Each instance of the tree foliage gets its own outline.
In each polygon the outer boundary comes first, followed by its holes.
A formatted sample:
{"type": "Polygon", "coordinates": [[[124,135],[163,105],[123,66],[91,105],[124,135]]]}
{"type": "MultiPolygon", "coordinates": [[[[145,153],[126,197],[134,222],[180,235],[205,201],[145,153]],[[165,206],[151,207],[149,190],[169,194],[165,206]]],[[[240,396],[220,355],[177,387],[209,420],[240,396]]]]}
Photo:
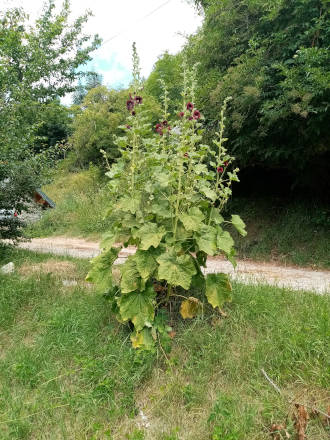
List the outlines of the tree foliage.
{"type": "MultiPolygon", "coordinates": [[[[22,9],[17,8],[0,11],[0,168],[0,183],[6,182],[1,186],[0,209],[14,209],[19,212],[26,209],[31,190],[40,184],[41,173],[40,160],[36,155],[36,150],[42,149],[47,113],[53,113],[55,107],[60,108],[58,102],[54,101],[65,94],[74,90],[74,84],[80,74],[78,67],[90,59],[90,52],[100,43],[98,37],[92,38],[82,33],[82,29],[90,14],[85,14],[70,24],[69,19],[69,1],[65,0],[59,13],[55,13],[55,1],[48,0],[41,15],[32,26],[28,24],[28,18],[22,9]]],[[[16,226],[11,233],[8,226],[0,220],[0,237],[9,235],[14,236],[20,232],[16,226]]],[[[60,135],[56,134],[54,140],[46,139],[49,145],[60,135]]]]}
{"type": "Polygon", "coordinates": [[[329,55],[330,37],[329,2],[322,0],[210,0],[195,2],[204,7],[205,19],[202,29],[187,42],[186,51],[192,62],[199,60],[200,87],[197,92],[197,100],[204,110],[208,133],[214,132],[221,102],[228,95],[233,97],[228,111],[229,147],[237,157],[242,167],[260,166],[290,170],[300,182],[319,184],[326,179],[330,140],[328,127],[330,120],[330,59],[329,55]],[[319,171],[316,176],[315,165],[319,171]]]}
{"type": "MultiPolygon", "coordinates": [[[[108,90],[104,85],[90,89],[80,106],[74,108],[75,115],[72,128],[73,132],[70,140],[76,159],[77,166],[84,167],[91,162],[99,165],[104,164],[104,160],[102,151],[106,153],[109,163],[113,162],[119,155],[118,147],[116,143],[116,136],[121,135],[124,131],[120,127],[124,122],[127,115],[127,111],[125,105],[127,98],[127,91],[108,90]]],[[[147,107],[153,120],[157,118],[160,112],[160,107],[152,97],[148,102],[147,107]]]]}
{"type": "Polygon", "coordinates": [[[162,99],[162,95],[164,91],[162,84],[163,80],[166,84],[169,102],[169,112],[172,113],[178,109],[181,104],[182,81],[180,81],[182,60],[182,54],[172,55],[166,52],[162,55],[161,55],[155,64],[153,70],[145,82],[144,87],[146,92],[157,99],[158,103],[162,99]]]}

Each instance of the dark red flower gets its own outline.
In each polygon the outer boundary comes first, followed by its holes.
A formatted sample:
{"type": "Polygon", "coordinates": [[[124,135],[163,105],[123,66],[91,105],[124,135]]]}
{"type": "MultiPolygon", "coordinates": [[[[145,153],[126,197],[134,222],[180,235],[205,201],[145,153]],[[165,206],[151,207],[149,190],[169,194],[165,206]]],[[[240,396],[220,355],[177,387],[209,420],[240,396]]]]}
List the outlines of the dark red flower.
{"type": "Polygon", "coordinates": [[[17,217],[18,215],[19,214],[15,211],[14,213],[14,217],[17,217]]]}
{"type": "Polygon", "coordinates": [[[171,131],[171,126],[168,126],[168,131],[171,131]]]}
{"type": "Polygon", "coordinates": [[[188,109],[186,110],[192,111],[194,107],[193,103],[189,102],[188,101],[186,108],[188,109]]]}
{"type": "Polygon", "coordinates": [[[168,125],[168,121],[166,120],[165,119],[162,123],[163,126],[167,126],[168,125]]]}
{"type": "Polygon", "coordinates": [[[130,125],[126,125],[127,130],[128,129],[131,129],[131,126],[130,125]]]}
{"type": "Polygon", "coordinates": [[[197,110],[196,109],[193,113],[193,118],[197,120],[201,117],[201,115],[199,111],[197,110]]]}
{"type": "Polygon", "coordinates": [[[189,120],[193,120],[193,117],[191,116],[187,119],[189,120]]]}
{"type": "Polygon", "coordinates": [[[227,161],[225,161],[224,164],[226,167],[228,166],[229,162],[227,161]]]}
{"type": "Polygon", "coordinates": [[[163,127],[161,123],[157,123],[155,127],[156,132],[160,134],[161,135],[163,135],[162,127],[163,129],[163,127]]]}
{"type": "Polygon", "coordinates": [[[185,154],[184,152],[184,157],[188,158],[189,156],[187,152],[185,154]]]}
{"type": "Polygon", "coordinates": [[[135,96],[135,102],[138,104],[142,104],[143,98],[140,96],[135,96]]]}
{"type": "Polygon", "coordinates": [[[135,113],[137,112],[133,111],[131,112],[132,116],[135,116],[137,114],[135,113]]]}
{"type": "Polygon", "coordinates": [[[128,99],[130,100],[127,100],[126,105],[128,111],[131,111],[134,107],[134,101],[132,99],[128,99]]]}
{"type": "Polygon", "coordinates": [[[217,170],[218,173],[223,173],[223,167],[218,167],[217,170]]]}
{"type": "Polygon", "coordinates": [[[179,115],[179,117],[183,117],[184,116],[184,112],[180,112],[179,115]]]}

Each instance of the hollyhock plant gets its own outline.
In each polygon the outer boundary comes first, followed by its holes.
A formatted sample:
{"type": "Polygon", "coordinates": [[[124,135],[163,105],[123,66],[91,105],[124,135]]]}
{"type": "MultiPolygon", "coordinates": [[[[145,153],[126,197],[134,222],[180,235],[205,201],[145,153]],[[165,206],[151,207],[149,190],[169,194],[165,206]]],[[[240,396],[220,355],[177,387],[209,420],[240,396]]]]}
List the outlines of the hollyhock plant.
{"type": "MultiPolygon", "coordinates": [[[[225,100],[220,115],[219,130],[209,146],[202,138],[203,128],[198,109],[189,116],[195,121],[188,124],[185,110],[172,118],[168,111],[168,92],[163,84],[163,122],[152,126],[149,114],[144,108],[146,96],[134,119],[129,116],[130,129],[115,140],[122,155],[109,168],[106,174],[109,179],[107,221],[109,228],[101,243],[102,254],[95,258],[87,279],[95,283],[100,292],[112,302],[112,308],[120,323],[127,323],[134,329],[130,337],[134,348],[153,350],[159,342],[162,347],[170,345],[171,328],[168,323],[175,319],[179,310],[182,317],[191,319],[209,308],[221,310],[232,297],[230,281],[226,274],[204,274],[207,257],[222,254],[235,266],[234,241],[227,227],[232,224],[242,236],[246,234],[244,222],[236,215],[223,217],[223,209],[232,194],[232,181],[238,181],[237,168],[228,173],[224,167],[225,162],[233,163],[233,159],[225,147],[225,112],[228,99],[225,100]],[[136,250],[123,264],[114,267],[119,251],[128,246],[134,246],[136,250]],[[173,125],[170,137],[162,135],[173,125]],[[198,290],[198,298],[192,295],[198,290]]],[[[185,62],[183,66],[183,97],[182,108],[192,111],[196,84],[196,71],[185,62]]],[[[137,52],[133,47],[133,77],[132,90],[134,95],[143,94],[137,52]]]]}
{"type": "Polygon", "coordinates": [[[143,98],[140,96],[135,96],[135,102],[138,104],[142,104],[143,98]]]}

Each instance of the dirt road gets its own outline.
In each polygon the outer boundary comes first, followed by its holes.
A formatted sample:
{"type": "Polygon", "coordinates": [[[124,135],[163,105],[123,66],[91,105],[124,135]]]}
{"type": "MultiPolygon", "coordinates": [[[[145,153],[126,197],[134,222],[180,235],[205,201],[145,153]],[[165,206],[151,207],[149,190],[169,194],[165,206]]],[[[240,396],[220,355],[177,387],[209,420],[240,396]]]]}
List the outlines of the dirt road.
{"type": "MultiPolygon", "coordinates": [[[[290,288],[296,290],[302,290],[313,291],[321,294],[330,293],[330,271],[313,270],[304,268],[296,268],[276,265],[269,263],[263,263],[247,261],[239,261],[235,271],[231,264],[225,260],[219,257],[208,259],[205,273],[214,273],[221,272],[228,273],[232,278],[248,284],[253,283],[261,283],[290,288]]],[[[100,253],[98,243],[75,238],[57,237],[52,237],[48,238],[43,238],[33,239],[29,242],[20,243],[19,247],[33,251],[56,254],[57,255],[66,255],[79,258],[92,258],[100,253]]],[[[127,257],[135,252],[135,247],[129,247],[120,252],[117,262],[119,264],[123,263],[127,257]]]]}

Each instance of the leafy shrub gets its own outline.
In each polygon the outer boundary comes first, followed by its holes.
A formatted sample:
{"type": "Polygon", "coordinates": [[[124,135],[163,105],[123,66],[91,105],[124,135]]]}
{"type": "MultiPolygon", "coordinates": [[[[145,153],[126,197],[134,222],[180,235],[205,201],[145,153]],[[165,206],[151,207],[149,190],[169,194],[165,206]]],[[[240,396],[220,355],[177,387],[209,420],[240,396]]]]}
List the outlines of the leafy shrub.
{"type": "Polygon", "coordinates": [[[203,133],[200,113],[194,106],[196,78],[195,69],[183,64],[183,100],[182,109],[177,118],[171,121],[168,111],[168,96],[165,86],[163,96],[164,113],[162,119],[153,130],[148,120],[148,113],[144,109],[143,97],[138,94],[142,91],[137,55],[134,49],[133,91],[126,103],[129,114],[124,136],[116,139],[121,156],[106,174],[109,178],[109,208],[107,216],[111,225],[101,244],[103,251],[95,260],[87,279],[94,282],[113,301],[113,309],[121,322],[132,322],[134,329],[131,338],[134,348],[152,348],[157,339],[165,341],[170,328],[166,326],[166,313],[163,308],[173,297],[182,299],[180,311],[183,318],[192,318],[202,311],[204,298],[215,308],[221,308],[225,302],[231,300],[231,287],[226,274],[210,274],[205,277],[201,268],[205,267],[208,254],[212,256],[222,253],[235,265],[234,242],[229,232],[224,229],[227,224],[232,224],[242,235],[246,235],[244,222],[235,214],[228,222],[221,215],[221,211],[231,195],[232,181],[238,181],[238,169],[232,167],[234,158],[229,155],[224,145],[227,140],[224,136],[226,99],[220,117],[220,129],[213,141],[217,150],[201,142],[203,133]],[[134,244],[138,250],[120,266],[119,280],[114,280],[112,268],[121,248],[134,244]],[[197,286],[204,295],[200,298],[189,296],[190,286],[197,286]],[[114,247],[115,243],[120,243],[120,247],[114,247]]]}

